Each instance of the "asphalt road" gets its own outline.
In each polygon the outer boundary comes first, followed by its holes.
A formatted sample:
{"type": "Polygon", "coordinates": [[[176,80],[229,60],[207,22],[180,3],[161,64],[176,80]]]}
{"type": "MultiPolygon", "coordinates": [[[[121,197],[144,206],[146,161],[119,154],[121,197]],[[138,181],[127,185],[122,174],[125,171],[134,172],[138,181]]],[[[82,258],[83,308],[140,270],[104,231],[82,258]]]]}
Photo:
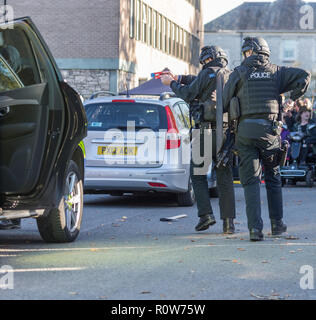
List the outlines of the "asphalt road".
{"type": "Polygon", "coordinates": [[[273,238],[267,234],[270,232],[265,192],[262,188],[262,203],[264,223],[265,241],[258,243],[249,242],[242,188],[236,186],[237,202],[237,234],[229,236],[221,235],[222,223],[219,219],[217,199],[212,199],[218,223],[206,231],[197,234],[193,229],[197,222],[196,207],[180,208],[171,198],[159,196],[137,197],[130,196],[116,197],[101,195],[85,195],[84,217],[81,232],[76,242],[68,244],[47,244],[42,241],[37,231],[35,220],[26,219],[22,223],[22,230],[14,231],[0,231],[0,266],[9,265],[14,268],[14,290],[0,290],[0,299],[162,299],[179,299],[183,300],[206,299],[248,299],[252,300],[269,299],[316,299],[316,289],[304,290],[300,288],[300,268],[304,265],[309,265],[316,269],[316,214],[315,197],[316,189],[309,189],[305,187],[290,187],[284,189],[285,221],[288,225],[288,236],[280,238],[273,238]],[[189,216],[172,223],[158,221],[162,217],[172,216],[184,213],[189,216]]]}

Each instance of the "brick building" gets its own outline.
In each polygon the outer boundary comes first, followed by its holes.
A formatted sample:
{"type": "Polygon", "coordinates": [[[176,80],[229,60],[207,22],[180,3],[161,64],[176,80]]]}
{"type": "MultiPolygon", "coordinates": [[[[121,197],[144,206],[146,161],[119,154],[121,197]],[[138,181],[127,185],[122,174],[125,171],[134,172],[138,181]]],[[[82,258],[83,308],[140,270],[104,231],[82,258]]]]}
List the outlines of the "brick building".
{"type": "Polygon", "coordinates": [[[91,93],[101,90],[109,90],[115,92],[123,91],[128,81],[130,89],[148,79],[151,73],[168,67],[176,73],[198,72],[199,68],[198,59],[199,50],[201,45],[199,37],[203,28],[201,9],[201,0],[66,0],[43,0],[39,1],[25,0],[7,0],[8,4],[13,6],[15,17],[24,16],[31,16],[47,42],[65,78],[80,93],[85,97],[89,97],[91,93]]]}

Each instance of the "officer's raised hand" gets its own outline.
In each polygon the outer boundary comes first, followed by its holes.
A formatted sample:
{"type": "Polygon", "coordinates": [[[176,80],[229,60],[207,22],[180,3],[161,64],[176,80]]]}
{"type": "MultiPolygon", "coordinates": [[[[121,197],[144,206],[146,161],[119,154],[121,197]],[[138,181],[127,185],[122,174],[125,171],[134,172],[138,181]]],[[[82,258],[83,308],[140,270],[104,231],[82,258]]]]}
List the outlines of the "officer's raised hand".
{"type": "Polygon", "coordinates": [[[167,85],[165,86],[170,86],[170,83],[175,80],[169,73],[167,74],[165,74],[161,75],[161,80],[162,84],[167,85]]]}

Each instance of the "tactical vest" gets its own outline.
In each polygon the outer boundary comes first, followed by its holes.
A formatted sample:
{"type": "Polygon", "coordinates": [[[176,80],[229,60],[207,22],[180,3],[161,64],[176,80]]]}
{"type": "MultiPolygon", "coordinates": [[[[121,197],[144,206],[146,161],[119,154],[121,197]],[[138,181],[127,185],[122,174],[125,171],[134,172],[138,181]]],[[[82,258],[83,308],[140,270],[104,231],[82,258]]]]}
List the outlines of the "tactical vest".
{"type": "Polygon", "coordinates": [[[241,77],[241,87],[237,95],[240,102],[241,116],[260,114],[279,114],[279,67],[273,64],[269,64],[261,68],[249,68],[243,66],[237,69],[241,77]]]}

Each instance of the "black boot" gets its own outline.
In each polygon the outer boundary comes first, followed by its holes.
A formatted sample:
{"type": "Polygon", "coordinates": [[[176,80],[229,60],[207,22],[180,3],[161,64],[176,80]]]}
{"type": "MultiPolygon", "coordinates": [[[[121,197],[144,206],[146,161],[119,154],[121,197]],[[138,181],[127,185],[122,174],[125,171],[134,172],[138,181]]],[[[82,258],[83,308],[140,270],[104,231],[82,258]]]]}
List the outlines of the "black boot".
{"type": "Polygon", "coordinates": [[[229,234],[233,234],[235,232],[235,228],[233,220],[233,218],[226,218],[224,219],[223,220],[223,233],[229,234]]]}
{"type": "Polygon", "coordinates": [[[285,232],[287,231],[287,226],[283,223],[282,219],[280,220],[271,219],[271,227],[272,235],[280,235],[285,232]]]}
{"type": "Polygon", "coordinates": [[[257,229],[256,230],[255,228],[250,230],[250,241],[262,241],[264,236],[263,237],[263,233],[257,229]]]}
{"type": "Polygon", "coordinates": [[[214,225],[216,222],[215,218],[213,214],[206,214],[208,215],[201,216],[198,224],[196,225],[195,230],[198,231],[203,231],[209,228],[209,226],[214,225]]]}

